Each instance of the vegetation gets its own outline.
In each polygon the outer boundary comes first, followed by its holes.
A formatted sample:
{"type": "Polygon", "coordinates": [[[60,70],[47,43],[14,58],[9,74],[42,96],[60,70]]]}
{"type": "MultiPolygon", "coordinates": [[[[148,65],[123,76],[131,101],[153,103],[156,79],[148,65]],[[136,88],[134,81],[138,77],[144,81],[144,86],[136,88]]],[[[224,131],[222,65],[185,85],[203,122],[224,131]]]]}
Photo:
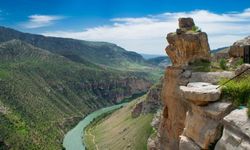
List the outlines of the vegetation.
{"type": "Polygon", "coordinates": [[[192,31],[195,32],[201,32],[201,29],[199,27],[194,25],[192,28],[192,31]]]}
{"type": "MultiPolygon", "coordinates": [[[[223,96],[224,96],[232,100],[235,105],[240,106],[240,105],[247,106],[248,108],[248,115],[250,116],[250,83],[250,76],[248,75],[249,76],[244,76],[244,77],[237,80],[233,80],[229,82],[224,86],[223,85],[222,90],[223,96]]],[[[223,84],[229,79],[224,79],[219,83],[223,84]]]]}
{"type": "Polygon", "coordinates": [[[203,72],[210,72],[211,70],[211,62],[206,60],[197,60],[194,62],[190,63],[190,69],[194,70],[192,71],[203,72]]]}
{"type": "MultiPolygon", "coordinates": [[[[5,113],[0,112],[0,143],[2,141],[12,149],[61,149],[62,138],[65,132],[73,125],[77,122],[80,117],[102,107],[114,104],[116,94],[132,94],[127,86],[121,86],[123,83],[132,79],[139,79],[147,81],[155,78],[155,76],[144,71],[120,70],[110,67],[104,67],[95,62],[91,62],[84,59],[80,61],[74,61],[70,58],[65,57],[58,53],[53,53],[43,49],[38,48],[19,40],[11,40],[0,44],[0,107],[5,107],[9,110],[5,113]]],[[[138,65],[135,61],[135,66],[138,65]]],[[[133,64],[131,60],[130,64],[133,64]]]]}
{"type": "Polygon", "coordinates": [[[152,120],[153,114],[140,115],[139,117],[135,118],[131,118],[131,112],[135,105],[142,100],[144,100],[145,96],[143,96],[131,102],[126,106],[118,110],[111,114],[105,114],[105,117],[100,117],[102,118],[97,119],[92,123],[85,129],[85,135],[84,142],[86,146],[89,150],[97,149],[103,149],[107,148],[112,150],[123,149],[131,149],[142,150],[146,149],[147,140],[153,131],[153,130],[150,124],[152,120]]]}
{"type": "Polygon", "coordinates": [[[219,61],[220,67],[221,69],[226,70],[227,68],[226,63],[227,63],[225,59],[220,59],[220,63],[219,61]]]}

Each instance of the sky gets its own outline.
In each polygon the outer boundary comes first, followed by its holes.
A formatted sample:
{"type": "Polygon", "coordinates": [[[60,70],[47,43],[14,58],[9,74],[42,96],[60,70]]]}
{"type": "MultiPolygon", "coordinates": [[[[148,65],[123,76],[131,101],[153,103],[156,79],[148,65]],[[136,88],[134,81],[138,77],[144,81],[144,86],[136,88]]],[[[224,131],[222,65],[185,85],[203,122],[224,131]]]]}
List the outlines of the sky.
{"type": "Polygon", "coordinates": [[[174,32],[178,26],[178,17],[193,17],[196,25],[200,27],[202,31],[207,32],[211,49],[232,45],[236,41],[250,35],[250,0],[190,0],[186,1],[182,0],[0,0],[0,25],[16,29],[20,31],[51,36],[72,38],[91,41],[104,41],[114,43],[130,51],[135,51],[139,53],[150,54],[155,54],[166,55],[164,50],[167,45],[166,36],[170,32],[174,32]]]}

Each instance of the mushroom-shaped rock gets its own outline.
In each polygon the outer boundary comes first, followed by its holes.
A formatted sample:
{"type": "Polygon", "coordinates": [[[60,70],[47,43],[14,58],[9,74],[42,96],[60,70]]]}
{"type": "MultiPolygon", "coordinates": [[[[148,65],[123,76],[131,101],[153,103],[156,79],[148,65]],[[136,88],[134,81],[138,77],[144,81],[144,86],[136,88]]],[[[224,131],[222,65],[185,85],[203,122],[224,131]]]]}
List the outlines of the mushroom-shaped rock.
{"type": "Polygon", "coordinates": [[[218,88],[218,85],[212,85],[211,83],[199,82],[194,82],[190,83],[186,86],[180,86],[180,90],[181,90],[183,95],[186,100],[190,101],[196,105],[205,105],[209,103],[210,102],[216,101],[220,98],[221,92],[222,91],[218,88]]]}

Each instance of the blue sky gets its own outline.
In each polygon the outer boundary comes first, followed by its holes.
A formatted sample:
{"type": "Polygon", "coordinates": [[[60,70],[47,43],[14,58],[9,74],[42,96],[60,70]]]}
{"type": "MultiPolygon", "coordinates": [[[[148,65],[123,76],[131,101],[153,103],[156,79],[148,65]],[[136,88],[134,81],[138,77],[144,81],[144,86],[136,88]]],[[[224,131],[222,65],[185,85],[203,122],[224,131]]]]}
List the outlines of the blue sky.
{"type": "Polygon", "coordinates": [[[52,36],[67,37],[88,40],[113,42],[127,49],[141,53],[158,54],[164,54],[164,48],[167,44],[165,38],[167,33],[173,31],[177,28],[177,21],[178,17],[193,17],[197,25],[201,27],[203,31],[207,32],[209,37],[209,42],[212,49],[224,46],[231,45],[234,41],[244,37],[250,34],[250,0],[193,0],[185,1],[163,0],[0,0],[0,25],[17,29],[22,31],[52,36]]]}

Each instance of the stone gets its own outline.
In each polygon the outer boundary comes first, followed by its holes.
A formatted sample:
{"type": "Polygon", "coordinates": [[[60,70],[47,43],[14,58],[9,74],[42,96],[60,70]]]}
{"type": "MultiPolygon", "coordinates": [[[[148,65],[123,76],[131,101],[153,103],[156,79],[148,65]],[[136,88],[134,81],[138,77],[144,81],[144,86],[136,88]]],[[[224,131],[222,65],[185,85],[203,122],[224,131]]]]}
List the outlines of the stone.
{"type": "Polygon", "coordinates": [[[216,101],[220,98],[221,92],[221,91],[219,88],[217,89],[218,86],[217,85],[213,85],[209,83],[201,82],[193,82],[191,83],[190,83],[186,86],[180,86],[180,89],[184,98],[189,101],[195,104],[196,105],[205,105],[209,103],[210,102],[216,101]]]}
{"type": "Polygon", "coordinates": [[[243,74],[249,74],[250,73],[250,64],[244,64],[239,67],[235,70],[235,75],[238,75],[241,74],[243,71],[247,70],[247,71],[244,73],[243,74]],[[247,69],[248,69],[248,70],[247,69]]]}
{"type": "Polygon", "coordinates": [[[178,19],[179,23],[179,28],[181,29],[192,30],[192,27],[195,26],[194,20],[191,18],[180,18],[178,19]]]}
{"type": "Polygon", "coordinates": [[[230,113],[230,112],[233,108],[233,106],[231,102],[227,102],[220,101],[216,102],[210,103],[206,106],[197,106],[193,104],[192,104],[190,109],[187,113],[185,124],[185,129],[184,127],[183,135],[184,135],[189,138],[203,149],[208,149],[209,145],[213,144],[214,143],[219,139],[222,132],[222,125],[221,121],[226,115],[230,113]]]}
{"type": "Polygon", "coordinates": [[[190,63],[195,61],[196,60],[205,60],[209,61],[210,59],[210,48],[208,43],[207,34],[204,32],[186,32],[179,35],[175,33],[169,33],[167,36],[167,40],[169,44],[166,48],[165,50],[172,62],[173,66],[186,66],[190,63]]]}
{"type": "Polygon", "coordinates": [[[234,108],[232,103],[227,101],[217,101],[215,102],[207,104],[209,105],[203,106],[199,106],[192,104],[191,107],[192,111],[197,114],[199,114],[199,115],[207,118],[211,118],[211,119],[220,121],[221,120],[228,114],[230,113],[233,108],[234,108]]]}
{"type": "Polygon", "coordinates": [[[142,111],[143,106],[143,102],[141,102],[137,104],[136,105],[132,111],[131,114],[132,118],[136,118],[139,117],[142,111]]]}
{"type": "Polygon", "coordinates": [[[231,71],[224,71],[220,72],[193,72],[190,79],[189,78],[189,82],[206,82],[214,84],[218,84],[221,79],[224,78],[231,78],[235,76],[235,73],[231,71]]]}
{"type": "MultiPolygon", "coordinates": [[[[162,96],[161,94],[163,105],[164,105],[163,110],[163,115],[161,119],[159,130],[160,136],[160,148],[163,150],[169,150],[178,149],[179,143],[179,137],[182,133],[185,125],[185,121],[186,113],[188,109],[188,105],[187,103],[183,98],[180,93],[181,92],[179,88],[180,84],[187,80],[186,75],[182,74],[185,73],[184,69],[178,67],[170,66],[166,68],[166,71],[164,77],[164,81],[162,91],[162,96]]],[[[185,85],[187,84],[183,84],[181,85],[185,85]]]]}
{"type": "Polygon", "coordinates": [[[220,149],[227,150],[235,150],[233,149],[242,150],[249,150],[250,148],[250,120],[248,116],[247,115],[247,108],[243,108],[245,109],[237,109],[233,111],[228,115],[224,118],[223,122],[224,126],[223,134],[219,141],[217,143],[215,147],[215,150],[222,150],[220,149]]]}
{"type": "Polygon", "coordinates": [[[201,150],[201,148],[194,142],[189,138],[185,136],[181,135],[180,137],[179,150],[201,150]]]}
{"type": "Polygon", "coordinates": [[[241,40],[237,41],[230,47],[229,52],[229,56],[232,57],[243,57],[244,55],[244,47],[248,45],[250,45],[250,36],[247,37],[241,40]]]}
{"type": "Polygon", "coordinates": [[[185,125],[185,130],[184,128],[183,134],[191,139],[198,145],[203,149],[208,149],[210,144],[211,144],[220,138],[221,133],[222,125],[220,122],[207,117],[205,117],[196,113],[192,111],[188,111],[187,113],[185,125]]]}
{"type": "Polygon", "coordinates": [[[162,85],[162,81],[159,82],[161,83],[158,83],[152,86],[149,90],[146,97],[144,102],[143,103],[142,113],[144,114],[151,113],[156,113],[159,108],[160,110],[161,104],[161,93],[162,85]]]}

